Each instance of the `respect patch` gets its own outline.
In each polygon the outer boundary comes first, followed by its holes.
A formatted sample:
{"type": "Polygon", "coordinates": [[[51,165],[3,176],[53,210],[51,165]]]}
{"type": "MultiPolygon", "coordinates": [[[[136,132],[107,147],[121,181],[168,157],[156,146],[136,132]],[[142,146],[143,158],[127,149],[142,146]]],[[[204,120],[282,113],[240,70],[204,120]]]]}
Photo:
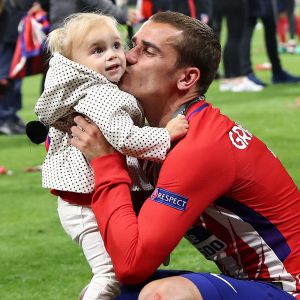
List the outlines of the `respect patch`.
{"type": "Polygon", "coordinates": [[[187,206],[188,200],[188,198],[171,192],[161,188],[156,188],[150,197],[150,199],[156,202],[163,204],[181,211],[185,211],[187,206]]]}

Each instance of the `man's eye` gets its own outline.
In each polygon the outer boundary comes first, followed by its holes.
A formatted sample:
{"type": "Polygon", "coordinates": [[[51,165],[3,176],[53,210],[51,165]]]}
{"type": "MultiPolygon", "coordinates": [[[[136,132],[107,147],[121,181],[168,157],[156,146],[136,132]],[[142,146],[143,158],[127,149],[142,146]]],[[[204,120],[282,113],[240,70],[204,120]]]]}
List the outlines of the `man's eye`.
{"type": "Polygon", "coordinates": [[[143,53],[147,54],[146,55],[152,56],[155,54],[148,48],[143,48],[143,53]]]}

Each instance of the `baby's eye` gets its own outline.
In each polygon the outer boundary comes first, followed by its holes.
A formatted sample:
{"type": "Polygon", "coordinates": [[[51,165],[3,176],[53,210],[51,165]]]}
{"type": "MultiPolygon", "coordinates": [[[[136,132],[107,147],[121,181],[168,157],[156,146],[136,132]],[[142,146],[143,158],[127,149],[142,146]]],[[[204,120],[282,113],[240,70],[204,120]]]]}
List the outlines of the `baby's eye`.
{"type": "Polygon", "coordinates": [[[121,47],[121,43],[119,42],[115,42],[113,46],[114,49],[120,49],[121,47]]]}
{"type": "Polygon", "coordinates": [[[95,54],[99,54],[103,53],[103,49],[99,47],[97,47],[93,49],[93,53],[95,54]]]}

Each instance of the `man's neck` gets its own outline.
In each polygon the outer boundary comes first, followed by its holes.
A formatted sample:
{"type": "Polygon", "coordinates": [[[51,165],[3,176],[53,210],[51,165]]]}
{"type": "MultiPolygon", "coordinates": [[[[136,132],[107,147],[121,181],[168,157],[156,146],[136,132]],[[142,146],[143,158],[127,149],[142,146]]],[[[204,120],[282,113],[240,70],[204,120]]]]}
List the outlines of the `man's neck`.
{"type": "Polygon", "coordinates": [[[151,105],[143,105],[144,110],[146,118],[150,125],[150,126],[159,127],[165,127],[168,122],[172,119],[174,114],[178,109],[178,108],[184,104],[189,102],[199,95],[196,93],[194,93],[190,95],[184,95],[180,97],[176,97],[172,99],[167,99],[170,101],[165,101],[161,100],[160,103],[161,105],[158,107],[154,105],[151,104],[151,102],[146,102],[150,104],[151,105]]]}

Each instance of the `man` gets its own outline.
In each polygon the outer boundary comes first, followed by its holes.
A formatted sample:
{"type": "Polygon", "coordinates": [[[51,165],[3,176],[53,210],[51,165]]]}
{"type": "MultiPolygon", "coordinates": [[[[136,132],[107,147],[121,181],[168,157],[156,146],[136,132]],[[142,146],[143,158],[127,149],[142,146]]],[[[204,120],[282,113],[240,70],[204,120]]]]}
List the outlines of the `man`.
{"type": "MultiPolygon", "coordinates": [[[[190,127],[187,135],[172,148],[162,166],[155,190],[145,202],[137,217],[134,212],[130,195],[130,182],[124,158],[107,143],[95,125],[87,123],[83,117],[76,117],[75,121],[80,127],[72,127],[72,144],[80,149],[91,162],[95,176],[95,190],[92,206],[106,247],[111,256],[118,279],[124,284],[132,285],[144,282],[159,266],[185,235],[207,258],[216,262],[222,271],[222,275],[198,273],[167,272],[167,277],[147,284],[140,293],[139,299],[229,300],[238,299],[296,299],[291,294],[297,295],[299,291],[300,254],[300,194],[292,180],[274,154],[259,140],[246,130],[229,119],[205,101],[204,96],[216,73],[220,59],[220,44],[211,29],[199,21],[178,13],[165,12],[152,16],[133,37],[133,47],[127,54],[128,65],[126,74],[120,84],[123,89],[135,95],[141,102],[150,125],[162,126],[179,112],[186,114],[190,127]]],[[[137,299],[135,295],[126,299],[137,299]]]]}

